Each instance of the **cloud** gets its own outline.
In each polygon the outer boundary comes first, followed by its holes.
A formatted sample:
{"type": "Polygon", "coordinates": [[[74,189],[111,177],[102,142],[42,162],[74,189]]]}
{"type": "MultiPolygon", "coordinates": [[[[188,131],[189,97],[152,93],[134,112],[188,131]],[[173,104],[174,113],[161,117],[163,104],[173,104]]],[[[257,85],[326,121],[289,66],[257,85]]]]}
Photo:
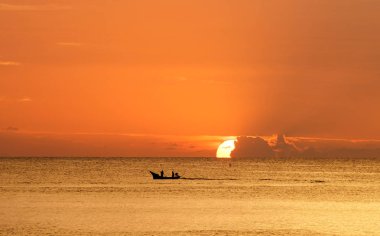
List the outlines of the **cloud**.
{"type": "Polygon", "coordinates": [[[165,148],[168,150],[177,150],[178,149],[180,145],[176,143],[172,143],[168,144],[169,145],[165,148]]]}
{"type": "Polygon", "coordinates": [[[30,102],[33,100],[29,97],[25,97],[18,99],[18,102],[30,102]]]}
{"type": "Polygon", "coordinates": [[[297,156],[299,153],[300,152],[296,145],[294,143],[290,143],[290,142],[286,140],[285,136],[282,134],[278,135],[277,135],[276,141],[272,147],[277,156],[284,157],[288,157],[297,156]]]}
{"type": "Polygon", "coordinates": [[[181,76],[182,77],[178,77],[177,80],[180,81],[187,81],[188,79],[188,78],[181,76]]]}
{"type": "Polygon", "coordinates": [[[376,158],[380,156],[380,140],[359,140],[361,141],[354,140],[311,138],[288,138],[283,135],[278,135],[273,139],[266,140],[261,137],[238,137],[235,143],[235,148],[231,153],[231,157],[238,158],[272,158],[270,157],[283,158],[295,157],[302,158],[376,158]]]}
{"type": "Polygon", "coordinates": [[[235,143],[235,149],[230,153],[231,157],[242,158],[247,158],[268,157],[273,157],[275,154],[274,150],[270,147],[267,141],[260,137],[250,137],[240,136],[242,137],[238,137],[236,142],[235,143]]]}
{"type": "Polygon", "coordinates": [[[0,66],[17,66],[21,65],[21,63],[13,61],[0,61],[0,66]]]}
{"type": "Polygon", "coordinates": [[[56,44],[60,46],[67,47],[77,47],[82,46],[82,43],[76,42],[57,42],[56,44]]]}
{"type": "Polygon", "coordinates": [[[10,126],[4,129],[5,131],[14,132],[20,130],[16,127],[10,126]]]}
{"type": "Polygon", "coordinates": [[[101,156],[114,157],[208,157],[212,157],[214,153],[213,147],[208,146],[208,142],[215,138],[203,140],[198,137],[188,136],[175,136],[140,134],[91,133],[55,133],[30,131],[22,129],[17,131],[13,128],[8,129],[0,128],[0,157],[23,156],[27,157],[34,156],[88,156],[97,157],[101,156]],[[191,144],[195,147],[190,148],[191,144]]]}
{"type": "Polygon", "coordinates": [[[21,5],[0,3],[0,11],[46,11],[65,10],[70,9],[72,8],[68,6],[50,5],[21,5]]]}
{"type": "Polygon", "coordinates": [[[17,98],[1,97],[0,95],[0,102],[18,103],[22,103],[31,102],[33,99],[32,98],[27,96],[17,98]]]}

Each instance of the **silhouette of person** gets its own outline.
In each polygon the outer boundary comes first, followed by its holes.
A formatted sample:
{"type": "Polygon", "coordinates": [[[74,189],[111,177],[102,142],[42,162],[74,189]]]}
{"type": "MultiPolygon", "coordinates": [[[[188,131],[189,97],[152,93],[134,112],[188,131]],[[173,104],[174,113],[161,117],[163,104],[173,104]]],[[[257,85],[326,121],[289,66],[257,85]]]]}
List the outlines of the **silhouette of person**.
{"type": "Polygon", "coordinates": [[[172,177],[174,177],[174,172],[172,170],[172,177]]]}
{"type": "Polygon", "coordinates": [[[160,174],[161,172],[161,177],[165,176],[164,175],[164,171],[162,169],[161,171],[160,174]]]}
{"type": "Polygon", "coordinates": [[[179,176],[178,173],[175,173],[175,177],[178,177],[179,176]]]}

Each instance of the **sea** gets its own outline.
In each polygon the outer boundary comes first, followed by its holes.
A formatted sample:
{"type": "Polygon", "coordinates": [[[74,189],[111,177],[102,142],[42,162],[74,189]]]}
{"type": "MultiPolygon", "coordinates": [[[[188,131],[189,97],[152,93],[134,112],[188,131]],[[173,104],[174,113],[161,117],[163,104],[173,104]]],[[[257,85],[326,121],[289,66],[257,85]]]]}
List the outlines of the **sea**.
{"type": "Polygon", "coordinates": [[[185,235],[346,235],[380,235],[380,158],[356,159],[335,158],[323,159],[308,159],[286,158],[242,160],[232,159],[198,158],[45,158],[0,158],[0,235],[185,235]],[[172,171],[179,173],[183,178],[176,180],[153,180],[149,171],[161,172],[170,176],[172,171]]]}

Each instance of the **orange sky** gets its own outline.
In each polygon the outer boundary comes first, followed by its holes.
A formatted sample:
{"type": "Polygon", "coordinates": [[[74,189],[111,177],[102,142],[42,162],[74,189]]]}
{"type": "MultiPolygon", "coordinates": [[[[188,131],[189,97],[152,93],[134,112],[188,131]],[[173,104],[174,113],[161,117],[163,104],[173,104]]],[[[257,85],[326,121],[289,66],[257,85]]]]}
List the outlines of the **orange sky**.
{"type": "MultiPolygon", "coordinates": [[[[52,147],[50,153],[54,153],[55,137],[63,133],[80,142],[85,139],[76,133],[95,134],[101,138],[95,143],[110,142],[109,135],[143,134],[147,137],[157,136],[171,137],[173,143],[191,137],[197,148],[197,154],[179,149],[171,154],[180,156],[207,155],[215,151],[210,146],[215,140],[198,142],[200,136],[213,136],[223,140],[225,136],[286,134],[292,136],[301,136],[356,139],[380,139],[380,92],[380,2],[376,0],[331,0],[327,1],[281,0],[159,0],[127,0],[123,1],[93,0],[11,0],[0,0],[0,128],[5,140],[11,140],[6,134],[12,126],[21,137],[42,132],[50,137],[46,142],[52,147]]],[[[99,155],[114,155],[115,149],[122,148],[119,155],[154,155],[143,151],[151,145],[146,137],[137,152],[123,147],[123,142],[107,151],[98,151],[99,155]]],[[[71,150],[72,143],[59,144],[71,150]]],[[[14,141],[15,145],[22,149],[22,142],[14,141]]],[[[72,155],[83,153],[73,149],[72,155]]],[[[6,155],[16,153],[9,150],[6,155]]]]}

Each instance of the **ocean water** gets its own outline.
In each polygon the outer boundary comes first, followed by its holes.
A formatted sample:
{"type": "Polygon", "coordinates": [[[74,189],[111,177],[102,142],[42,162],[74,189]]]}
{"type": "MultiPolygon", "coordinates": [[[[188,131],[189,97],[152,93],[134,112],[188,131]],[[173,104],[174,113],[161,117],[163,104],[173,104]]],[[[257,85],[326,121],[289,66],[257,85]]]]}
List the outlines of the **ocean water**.
{"type": "Polygon", "coordinates": [[[0,235],[380,235],[380,159],[322,159],[318,160],[292,159],[226,160],[206,158],[0,158],[0,235]],[[162,168],[169,176],[173,169],[185,178],[174,180],[152,180],[148,170],[159,172],[162,168]]]}

